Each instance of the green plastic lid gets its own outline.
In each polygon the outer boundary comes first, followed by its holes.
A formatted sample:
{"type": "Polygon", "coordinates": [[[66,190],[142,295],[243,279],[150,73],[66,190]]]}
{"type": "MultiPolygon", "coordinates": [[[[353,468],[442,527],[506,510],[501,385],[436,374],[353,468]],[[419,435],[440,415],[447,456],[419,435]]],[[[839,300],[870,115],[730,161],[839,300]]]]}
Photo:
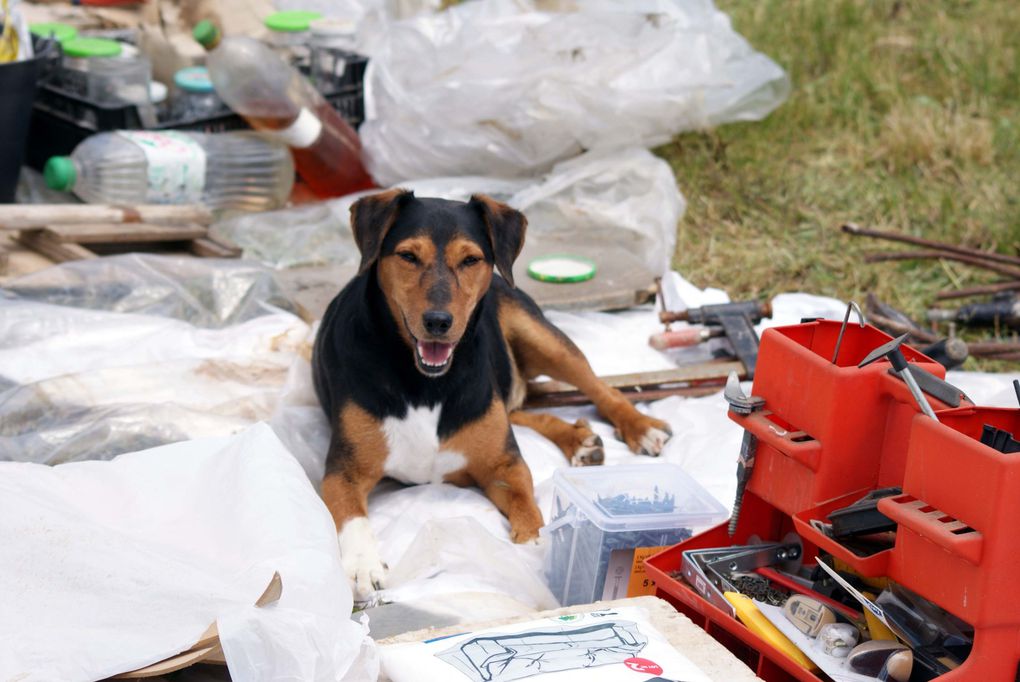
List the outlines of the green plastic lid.
{"type": "Polygon", "coordinates": [[[204,20],[196,24],[192,32],[193,38],[200,44],[208,50],[215,48],[220,39],[220,30],[211,20],[204,20]]]}
{"type": "Polygon", "coordinates": [[[73,160],[68,156],[54,156],[47,161],[44,168],[44,179],[47,186],[51,189],[59,191],[66,191],[72,188],[76,180],[76,169],[73,160]]]}
{"type": "Polygon", "coordinates": [[[532,260],[527,271],[529,276],[540,281],[556,283],[573,283],[586,281],[591,279],[595,276],[597,268],[595,263],[589,259],[574,255],[549,255],[532,260]]]}
{"type": "Polygon", "coordinates": [[[41,22],[29,24],[29,28],[31,33],[41,38],[48,38],[52,36],[56,41],[62,44],[77,37],[77,29],[70,25],[58,22],[41,22]]]}
{"type": "Polygon", "coordinates": [[[280,32],[299,32],[309,30],[309,24],[314,20],[322,17],[321,13],[312,11],[296,10],[290,11],[282,11],[271,14],[265,18],[264,24],[269,30],[280,32]]]}
{"type": "Polygon", "coordinates": [[[207,68],[203,66],[193,66],[180,69],[174,74],[174,83],[183,90],[195,93],[209,93],[214,91],[214,87],[211,81],[207,68]]]}
{"type": "Polygon", "coordinates": [[[98,57],[115,57],[120,55],[122,50],[121,45],[118,41],[101,38],[79,37],[62,43],[63,52],[68,56],[81,58],[98,57]]]}

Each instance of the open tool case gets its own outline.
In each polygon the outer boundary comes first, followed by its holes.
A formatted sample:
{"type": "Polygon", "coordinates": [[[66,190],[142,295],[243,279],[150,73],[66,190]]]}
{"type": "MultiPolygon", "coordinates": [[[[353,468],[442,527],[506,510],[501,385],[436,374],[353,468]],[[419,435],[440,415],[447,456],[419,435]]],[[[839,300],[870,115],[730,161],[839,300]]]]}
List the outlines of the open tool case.
{"type": "MultiPolygon", "coordinates": [[[[646,559],[646,570],[656,583],[656,592],[703,627],[769,682],[824,680],[799,665],[686,583],[671,577],[682,569],[684,551],[749,544],[749,540],[784,542],[798,535],[804,563],[813,563],[820,548],[864,577],[887,577],[938,605],[974,628],[973,650],[960,667],[940,676],[938,680],[995,682],[1020,680],[1020,486],[1020,454],[1007,454],[981,442],[989,427],[1020,434],[1020,410],[977,407],[947,384],[922,380],[925,395],[939,422],[924,415],[904,382],[885,360],[857,367],[874,349],[890,341],[890,337],[870,326],[818,320],[768,330],[763,334],[752,394],[765,399],[762,408],[743,416],[730,411],[730,417],[758,439],[755,466],[744,493],[739,521],[731,538],[726,523],[646,559]],[[857,555],[818,528],[830,512],[849,506],[873,490],[892,487],[903,491],[878,501],[877,510],[896,523],[894,546],[868,556],[857,555]]],[[[905,345],[901,349],[909,364],[944,379],[944,367],[905,345]]]]}

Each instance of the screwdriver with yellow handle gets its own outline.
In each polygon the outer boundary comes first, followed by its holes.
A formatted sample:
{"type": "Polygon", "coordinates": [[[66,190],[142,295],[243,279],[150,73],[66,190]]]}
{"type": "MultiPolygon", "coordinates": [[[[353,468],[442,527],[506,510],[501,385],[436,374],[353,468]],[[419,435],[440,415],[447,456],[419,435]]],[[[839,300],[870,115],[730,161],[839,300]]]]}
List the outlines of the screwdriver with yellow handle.
{"type": "Polygon", "coordinates": [[[723,596],[734,607],[737,617],[749,630],[792,659],[799,665],[807,670],[816,671],[818,667],[787,637],[766,618],[750,598],[737,592],[724,592],[723,596]]]}

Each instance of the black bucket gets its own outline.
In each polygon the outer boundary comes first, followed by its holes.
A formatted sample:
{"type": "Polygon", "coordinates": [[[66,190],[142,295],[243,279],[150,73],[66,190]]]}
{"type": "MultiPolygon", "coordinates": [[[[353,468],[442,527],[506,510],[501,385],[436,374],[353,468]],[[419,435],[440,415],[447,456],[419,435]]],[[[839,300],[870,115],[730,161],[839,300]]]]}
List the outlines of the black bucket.
{"type": "Polygon", "coordinates": [[[38,83],[48,76],[59,57],[59,48],[52,41],[38,41],[37,45],[40,49],[32,59],[0,64],[0,142],[0,204],[13,202],[27,143],[34,99],[38,83]]]}

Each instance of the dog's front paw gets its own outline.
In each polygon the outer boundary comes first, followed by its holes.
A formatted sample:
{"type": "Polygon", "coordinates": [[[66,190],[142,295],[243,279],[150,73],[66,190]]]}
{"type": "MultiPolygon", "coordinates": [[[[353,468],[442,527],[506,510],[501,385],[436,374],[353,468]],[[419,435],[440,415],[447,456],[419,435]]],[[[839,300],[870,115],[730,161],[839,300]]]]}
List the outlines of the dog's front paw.
{"type": "Polygon", "coordinates": [[[672,431],[666,422],[638,413],[636,417],[628,420],[618,428],[617,432],[631,450],[637,454],[653,456],[659,456],[672,435],[672,431]]]}
{"type": "Polygon", "coordinates": [[[376,541],[367,519],[362,516],[347,521],[338,535],[341,554],[341,562],[345,572],[351,582],[356,602],[369,602],[373,593],[384,588],[386,582],[387,566],[380,560],[376,541]]]}
{"type": "Polygon", "coordinates": [[[599,465],[603,463],[605,458],[603,441],[591,429],[588,421],[580,418],[575,423],[577,442],[570,460],[572,466],[584,466],[599,465]]]}

